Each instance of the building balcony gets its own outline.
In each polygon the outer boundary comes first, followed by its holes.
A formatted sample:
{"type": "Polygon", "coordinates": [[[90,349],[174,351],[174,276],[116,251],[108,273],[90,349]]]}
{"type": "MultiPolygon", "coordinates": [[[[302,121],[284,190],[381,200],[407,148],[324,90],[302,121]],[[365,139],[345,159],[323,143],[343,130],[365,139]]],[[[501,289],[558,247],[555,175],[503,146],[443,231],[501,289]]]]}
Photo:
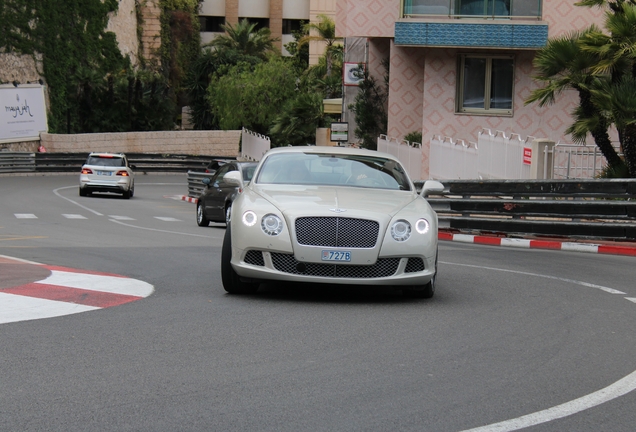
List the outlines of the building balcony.
{"type": "Polygon", "coordinates": [[[542,8],[542,0],[402,0],[402,18],[418,18],[422,17],[433,18],[451,18],[455,19],[468,18],[473,18],[500,20],[504,19],[541,20],[542,8]]]}
{"type": "Polygon", "coordinates": [[[548,26],[546,22],[541,21],[541,0],[402,0],[403,18],[395,23],[395,44],[405,46],[490,48],[495,49],[540,49],[548,42],[548,26]]]}

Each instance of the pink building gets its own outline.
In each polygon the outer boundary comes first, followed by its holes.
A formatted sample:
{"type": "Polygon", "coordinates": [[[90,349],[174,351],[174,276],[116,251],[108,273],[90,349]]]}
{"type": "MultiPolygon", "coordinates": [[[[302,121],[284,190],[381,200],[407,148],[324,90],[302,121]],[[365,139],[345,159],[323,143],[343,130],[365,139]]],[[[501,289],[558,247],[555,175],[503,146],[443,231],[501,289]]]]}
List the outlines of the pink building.
{"type": "Polygon", "coordinates": [[[388,136],[400,139],[410,132],[422,131],[425,159],[421,173],[428,175],[428,141],[433,134],[476,142],[478,132],[484,128],[557,141],[570,142],[564,131],[571,123],[570,113],[578,99],[574,92],[563,94],[552,106],[540,108],[536,103],[525,107],[524,101],[537,85],[533,79],[533,59],[537,50],[545,45],[547,39],[585,28],[593,23],[602,25],[603,10],[574,6],[575,0],[337,0],[336,27],[339,36],[368,38],[366,59],[370,73],[380,78],[383,74],[382,59],[390,58],[390,70],[388,136]]]}

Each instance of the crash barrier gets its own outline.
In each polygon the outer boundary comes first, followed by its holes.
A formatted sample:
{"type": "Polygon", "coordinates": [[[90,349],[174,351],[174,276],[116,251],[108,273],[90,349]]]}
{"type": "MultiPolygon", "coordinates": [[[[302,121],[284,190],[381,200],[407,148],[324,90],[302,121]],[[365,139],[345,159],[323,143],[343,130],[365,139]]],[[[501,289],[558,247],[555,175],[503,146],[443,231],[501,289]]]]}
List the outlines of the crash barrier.
{"type": "Polygon", "coordinates": [[[187,175],[188,189],[188,197],[194,198],[198,198],[203,191],[205,187],[202,182],[203,178],[210,177],[213,173],[198,172],[188,171],[187,175]]]}
{"type": "MultiPolygon", "coordinates": [[[[621,240],[636,240],[636,179],[596,179],[591,180],[444,180],[444,193],[429,196],[428,200],[438,214],[440,227],[464,232],[471,231],[510,234],[621,240]]],[[[424,182],[416,182],[420,189],[424,182]]]]}
{"type": "MultiPolygon", "coordinates": [[[[87,159],[88,152],[72,153],[38,153],[16,152],[0,152],[0,173],[38,172],[47,173],[56,172],[60,173],[69,172],[79,172],[81,167],[87,159]]],[[[159,172],[178,172],[185,173],[190,170],[203,171],[211,160],[220,158],[227,159],[233,159],[228,157],[193,155],[169,154],[126,153],[129,163],[135,166],[134,171],[138,173],[159,172]]]]}
{"type": "Polygon", "coordinates": [[[0,173],[29,172],[35,171],[35,153],[23,152],[6,152],[2,151],[0,154],[0,173]]]}

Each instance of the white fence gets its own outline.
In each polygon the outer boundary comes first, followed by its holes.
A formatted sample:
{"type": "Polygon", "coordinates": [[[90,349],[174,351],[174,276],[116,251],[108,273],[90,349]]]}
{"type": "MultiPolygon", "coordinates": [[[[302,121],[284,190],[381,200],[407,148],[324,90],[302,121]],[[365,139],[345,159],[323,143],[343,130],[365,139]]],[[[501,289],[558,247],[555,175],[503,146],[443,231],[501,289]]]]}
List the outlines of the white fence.
{"type": "Polygon", "coordinates": [[[390,154],[398,158],[412,179],[421,179],[422,167],[422,151],[420,143],[411,143],[405,140],[399,141],[395,139],[387,137],[386,135],[380,135],[377,142],[378,144],[378,151],[390,154]]]}
{"type": "Polygon", "coordinates": [[[474,179],[478,178],[478,148],[476,143],[462,140],[457,140],[447,137],[434,136],[431,140],[430,151],[429,178],[442,179],[474,179]]]}
{"type": "Polygon", "coordinates": [[[557,143],[553,151],[553,159],[554,163],[553,174],[553,178],[558,179],[574,179],[593,178],[599,175],[607,165],[607,161],[596,145],[592,146],[565,144],[557,143]]]}
{"type": "Polygon", "coordinates": [[[500,131],[493,133],[488,129],[483,129],[479,132],[478,143],[478,177],[474,178],[493,179],[528,179],[532,178],[531,174],[532,154],[532,142],[535,137],[529,137],[524,140],[522,140],[520,135],[512,133],[507,136],[504,132],[500,131]]]}
{"type": "Polygon", "coordinates": [[[271,143],[270,138],[243,128],[241,136],[241,158],[248,160],[259,161],[262,157],[271,147],[271,143]]]}

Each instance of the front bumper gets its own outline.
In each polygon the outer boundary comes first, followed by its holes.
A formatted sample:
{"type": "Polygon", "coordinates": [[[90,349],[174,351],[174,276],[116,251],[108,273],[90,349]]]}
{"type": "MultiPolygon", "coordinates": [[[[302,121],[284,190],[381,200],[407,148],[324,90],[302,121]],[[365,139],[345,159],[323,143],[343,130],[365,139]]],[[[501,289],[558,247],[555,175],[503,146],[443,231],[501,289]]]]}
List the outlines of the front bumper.
{"type": "Polygon", "coordinates": [[[254,280],[277,280],[291,282],[389,286],[419,286],[427,284],[435,276],[435,255],[428,257],[395,257],[379,258],[374,265],[362,265],[302,262],[297,261],[292,254],[252,250],[246,252],[237,248],[233,248],[232,266],[239,276],[254,280]]]}

